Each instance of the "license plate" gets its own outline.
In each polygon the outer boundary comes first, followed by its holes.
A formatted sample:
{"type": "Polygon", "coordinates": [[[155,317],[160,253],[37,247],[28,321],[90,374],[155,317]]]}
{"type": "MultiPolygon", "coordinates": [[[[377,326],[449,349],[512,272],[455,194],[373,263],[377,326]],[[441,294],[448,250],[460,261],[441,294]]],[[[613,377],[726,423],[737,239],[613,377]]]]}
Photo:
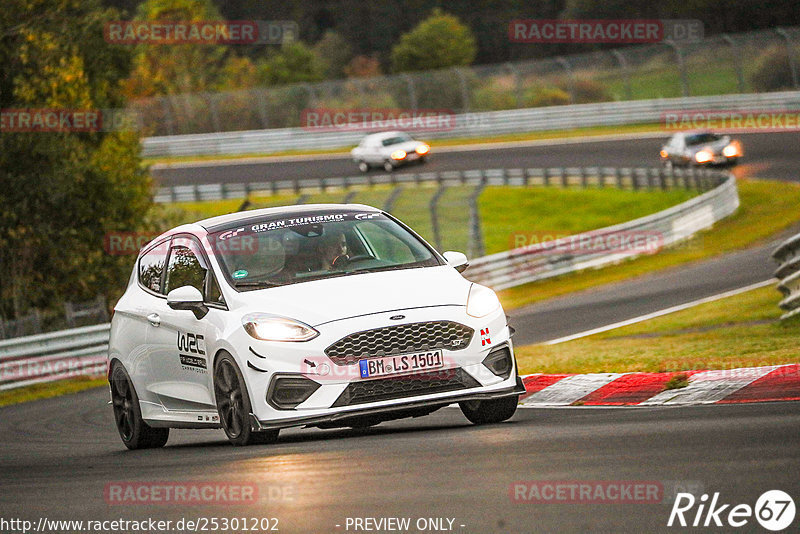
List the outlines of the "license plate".
{"type": "Polygon", "coordinates": [[[412,373],[440,368],[444,366],[444,362],[441,349],[433,351],[427,351],[411,354],[365,359],[359,361],[360,374],[361,378],[371,378],[392,375],[412,373]]]}
{"type": "Polygon", "coordinates": [[[412,152],[412,153],[407,154],[407,160],[415,160],[419,157],[417,153],[416,152],[412,152]]]}

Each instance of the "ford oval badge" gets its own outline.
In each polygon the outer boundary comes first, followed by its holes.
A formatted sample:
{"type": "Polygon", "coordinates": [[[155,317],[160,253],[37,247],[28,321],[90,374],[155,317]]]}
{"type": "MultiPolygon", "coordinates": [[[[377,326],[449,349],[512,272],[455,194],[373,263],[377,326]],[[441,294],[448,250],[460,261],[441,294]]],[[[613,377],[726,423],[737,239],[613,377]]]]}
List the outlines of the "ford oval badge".
{"type": "Polygon", "coordinates": [[[403,315],[396,315],[390,317],[390,320],[400,320],[405,318],[405,316],[403,315]]]}

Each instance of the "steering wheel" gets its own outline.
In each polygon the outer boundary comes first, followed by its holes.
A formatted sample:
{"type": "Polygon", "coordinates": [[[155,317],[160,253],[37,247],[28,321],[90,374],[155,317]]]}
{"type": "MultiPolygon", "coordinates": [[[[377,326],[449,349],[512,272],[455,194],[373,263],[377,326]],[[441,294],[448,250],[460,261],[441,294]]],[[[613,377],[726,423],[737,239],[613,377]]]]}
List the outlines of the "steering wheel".
{"type": "Polygon", "coordinates": [[[349,265],[356,262],[361,261],[372,259],[371,255],[364,254],[352,256],[342,255],[336,257],[331,263],[331,267],[338,269],[344,269],[349,265]]]}

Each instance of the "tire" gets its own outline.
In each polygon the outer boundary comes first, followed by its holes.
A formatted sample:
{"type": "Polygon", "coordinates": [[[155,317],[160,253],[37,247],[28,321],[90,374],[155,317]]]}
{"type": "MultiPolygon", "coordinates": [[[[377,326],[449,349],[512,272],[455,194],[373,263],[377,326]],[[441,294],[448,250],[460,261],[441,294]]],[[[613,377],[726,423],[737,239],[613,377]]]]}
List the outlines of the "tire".
{"type": "Polygon", "coordinates": [[[383,164],[383,167],[386,172],[392,172],[394,169],[394,165],[390,160],[386,160],[383,164]]]}
{"type": "Polygon", "coordinates": [[[664,161],[664,168],[667,170],[672,170],[674,166],[673,167],[673,162],[670,160],[668,159],[664,161]]]}
{"type": "Polygon", "coordinates": [[[167,443],[169,435],[169,428],[153,428],[146,424],[142,418],[138,396],[129,377],[122,364],[117,363],[113,367],[110,380],[110,386],[115,422],[122,441],[128,449],[133,450],[163,447],[167,443]]]}
{"type": "Polygon", "coordinates": [[[495,399],[476,401],[466,401],[458,403],[462,412],[469,421],[476,425],[499,423],[504,421],[512,417],[516,411],[519,399],[518,395],[495,399]]]}
{"type": "Polygon", "coordinates": [[[368,172],[370,168],[368,164],[364,161],[358,161],[357,164],[358,167],[361,172],[364,173],[368,172]]]}
{"type": "Polygon", "coordinates": [[[279,430],[272,430],[260,432],[253,431],[250,425],[249,415],[252,411],[252,407],[243,377],[231,354],[223,352],[218,358],[214,366],[214,387],[215,399],[222,427],[231,443],[236,446],[242,446],[271,443],[277,440],[279,430]]]}

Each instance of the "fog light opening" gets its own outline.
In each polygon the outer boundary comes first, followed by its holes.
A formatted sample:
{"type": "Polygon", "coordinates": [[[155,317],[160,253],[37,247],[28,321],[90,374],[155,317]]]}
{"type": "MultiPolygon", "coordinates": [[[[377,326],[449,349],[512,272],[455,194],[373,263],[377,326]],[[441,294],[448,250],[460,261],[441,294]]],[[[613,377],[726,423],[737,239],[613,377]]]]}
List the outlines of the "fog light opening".
{"type": "Polygon", "coordinates": [[[275,408],[283,410],[294,409],[300,404],[306,401],[320,386],[320,384],[308,378],[300,376],[279,376],[274,378],[271,382],[267,392],[267,402],[275,408]]]}
{"type": "Polygon", "coordinates": [[[513,369],[513,364],[511,352],[508,346],[504,346],[489,353],[483,361],[483,365],[489,369],[495,375],[504,379],[509,377],[513,369]]]}

